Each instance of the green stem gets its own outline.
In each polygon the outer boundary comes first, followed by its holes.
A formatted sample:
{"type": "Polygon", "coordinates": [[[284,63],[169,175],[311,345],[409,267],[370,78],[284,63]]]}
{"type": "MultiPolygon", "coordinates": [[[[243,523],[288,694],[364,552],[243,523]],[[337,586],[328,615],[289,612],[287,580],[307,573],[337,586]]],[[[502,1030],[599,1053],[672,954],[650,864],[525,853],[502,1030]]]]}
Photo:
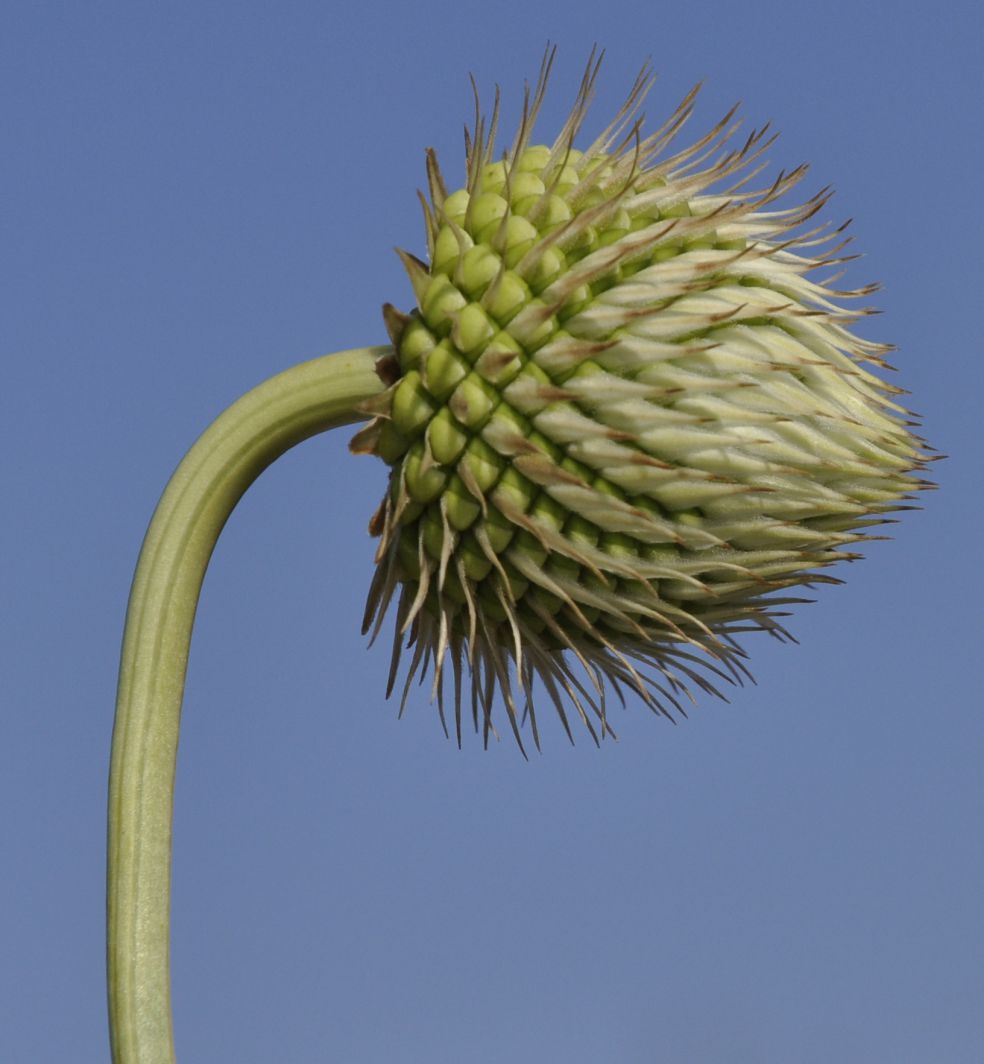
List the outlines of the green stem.
{"type": "Polygon", "coordinates": [[[239,499],[262,471],[287,450],[312,435],[363,418],[358,405],[384,389],[374,365],[390,348],[363,348],[326,356],[291,368],[253,389],[220,415],[192,447],[169,482],[152,519],[139,558],[128,607],[121,662],[109,786],[107,933],[110,1034],[114,1064],[171,1064],[175,1060],[170,1002],[169,927],[171,843],[174,777],[181,706],[191,632],[205,570],[221,530],[239,499]]]}

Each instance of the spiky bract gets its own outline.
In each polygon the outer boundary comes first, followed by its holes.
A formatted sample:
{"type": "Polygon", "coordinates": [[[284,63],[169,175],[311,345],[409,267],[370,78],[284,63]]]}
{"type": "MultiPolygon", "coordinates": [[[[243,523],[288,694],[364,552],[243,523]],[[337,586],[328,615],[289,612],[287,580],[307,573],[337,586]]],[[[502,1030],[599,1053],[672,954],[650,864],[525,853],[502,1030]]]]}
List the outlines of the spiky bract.
{"type": "Polygon", "coordinates": [[[487,126],[479,111],[466,144],[466,187],[449,195],[433,152],[428,153],[429,202],[423,197],[430,265],[403,253],[418,305],[409,315],[385,308],[395,355],[383,369],[394,381],[352,447],[378,454],[392,467],[389,490],[371,528],[381,539],[365,623],[375,634],[398,591],[391,689],[405,640],[411,655],[406,685],[432,668],[442,722],[449,683],[459,741],[463,698],[487,739],[500,695],[518,741],[524,714],[539,744],[532,689],[538,679],[569,734],[572,709],[597,739],[609,732],[604,690],[633,691],[656,710],[670,716],[693,686],[718,694],[714,681],[746,676],[735,634],[756,628],[781,636],[782,589],[829,579],[817,571],[853,555],[846,549],[924,483],[915,476],[927,458],[893,389],[862,366],[882,366],[887,347],[858,338],[847,327],[868,310],[845,311],[842,304],[874,290],[840,291],[807,275],[844,262],[841,229],[806,226],[829,198],[825,190],[797,207],[774,206],[806,172],[804,166],[750,191],[771,138],[761,129],[738,141],[734,111],[688,148],[668,151],[695,104],[691,92],[659,130],[643,136],[638,112],[652,79],[644,69],[612,124],[584,151],[573,148],[590,100],[599,64],[590,63],[571,115],[552,146],[530,144],[549,71],[550,53],[509,150],[496,157],[497,105],[487,126]]]}

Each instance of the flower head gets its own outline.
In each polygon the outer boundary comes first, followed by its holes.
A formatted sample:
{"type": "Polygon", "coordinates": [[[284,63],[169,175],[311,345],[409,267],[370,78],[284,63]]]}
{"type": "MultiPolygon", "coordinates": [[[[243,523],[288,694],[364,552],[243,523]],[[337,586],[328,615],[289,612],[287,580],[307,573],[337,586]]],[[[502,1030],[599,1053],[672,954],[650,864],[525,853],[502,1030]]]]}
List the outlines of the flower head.
{"type": "Polygon", "coordinates": [[[430,263],[401,252],[418,304],[410,314],[384,308],[394,353],[381,369],[392,381],[352,448],[377,454],[391,466],[389,488],[370,528],[381,540],[364,623],[375,635],[395,598],[396,629],[389,687],[395,683],[404,643],[410,657],[404,688],[431,670],[442,721],[451,698],[459,743],[463,702],[488,740],[498,698],[519,743],[525,716],[539,745],[533,690],[537,680],[571,736],[570,717],[579,716],[596,740],[610,732],[605,691],[632,692],[671,718],[695,688],[719,695],[717,683],[747,676],[736,635],[754,629],[785,637],[779,621],[793,587],[833,580],[819,571],[854,555],[849,549],[918,489],[927,455],[893,389],[866,367],[883,367],[888,347],[854,336],[849,326],[869,309],[844,309],[875,286],[845,291],[814,275],[845,263],[843,229],[812,221],[830,197],[826,190],[793,207],[778,203],[804,176],[805,166],[755,186],[772,138],[765,127],[740,137],[734,110],[696,142],[680,148],[678,137],[694,106],[695,89],[656,131],[644,134],[639,111],[653,80],[644,68],[612,123],[587,148],[575,149],[601,62],[590,61],[571,114],[553,144],[534,143],[533,130],[554,55],[549,51],[509,148],[497,155],[498,99],[488,122],[479,110],[466,140],[466,185],[449,195],[434,152],[427,152],[428,198],[422,197],[430,263]]]}

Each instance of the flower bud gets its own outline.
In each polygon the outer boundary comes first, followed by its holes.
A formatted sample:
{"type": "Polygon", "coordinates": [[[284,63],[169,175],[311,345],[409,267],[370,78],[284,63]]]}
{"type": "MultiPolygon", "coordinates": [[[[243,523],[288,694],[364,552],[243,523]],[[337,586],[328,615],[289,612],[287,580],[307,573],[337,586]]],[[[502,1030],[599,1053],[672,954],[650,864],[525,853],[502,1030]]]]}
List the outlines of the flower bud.
{"type": "Polygon", "coordinates": [[[842,229],[812,221],[829,198],[826,190],[793,207],[778,204],[806,173],[802,166],[757,189],[752,187],[772,138],[763,127],[739,138],[734,111],[685,149],[674,145],[695,104],[692,92],[660,128],[646,135],[637,116],[652,79],[644,69],[612,124],[585,150],[575,148],[599,67],[590,62],[571,115],[552,146],[531,142],[552,58],[550,53],[509,148],[497,156],[498,101],[488,124],[479,114],[466,140],[466,185],[449,195],[435,155],[427,153],[429,196],[423,198],[430,264],[401,252],[417,301],[410,315],[385,308],[394,354],[386,368],[394,380],[352,448],[379,454],[391,467],[389,488],[370,529],[381,537],[365,625],[375,636],[392,601],[397,598],[391,690],[404,644],[411,655],[403,699],[414,676],[431,670],[443,724],[445,698],[452,698],[459,743],[463,702],[486,737],[494,733],[493,705],[500,696],[517,740],[525,716],[539,745],[533,693],[553,703],[569,736],[571,715],[579,716],[596,740],[610,732],[605,690],[632,691],[659,713],[681,712],[692,687],[719,695],[715,682],[747,676],[736,634],[760,629],[782,638],[788,588],[834,581],[819,571],[856,555],[849,549],[926,482],[917,476],[929,458],[893,388],[875,374],[889,348],[856,336],[849,327],[869,309],[844,309],[875,286],[843,291],[812,275],[844,263],[842,229]]]}

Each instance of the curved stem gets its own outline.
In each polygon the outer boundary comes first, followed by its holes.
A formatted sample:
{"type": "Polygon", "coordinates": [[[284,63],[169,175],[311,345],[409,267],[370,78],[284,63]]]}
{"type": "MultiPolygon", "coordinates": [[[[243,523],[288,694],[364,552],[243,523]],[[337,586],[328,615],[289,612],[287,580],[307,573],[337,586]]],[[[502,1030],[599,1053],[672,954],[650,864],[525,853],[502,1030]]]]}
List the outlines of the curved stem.
{"type": "Polygon", "coordinates": [[[253,389],[219,416],[188,452],[171,479],[154,514],[140,554],[129,601],[122,652],[110,774],[108,859],[107,932],[110,1031],[114,1064],[171,1064],[174,1060],[169,967],[169,911],[173,790],[181,705],[192,626],[206,567],[222,528],[242,494],[267,466],[291,447],[316,433],[360,419],[359,404],[384,390],[375,370],[376,360],[391,349],[383,347],[345,351],[295,366],[253,389]]]}

